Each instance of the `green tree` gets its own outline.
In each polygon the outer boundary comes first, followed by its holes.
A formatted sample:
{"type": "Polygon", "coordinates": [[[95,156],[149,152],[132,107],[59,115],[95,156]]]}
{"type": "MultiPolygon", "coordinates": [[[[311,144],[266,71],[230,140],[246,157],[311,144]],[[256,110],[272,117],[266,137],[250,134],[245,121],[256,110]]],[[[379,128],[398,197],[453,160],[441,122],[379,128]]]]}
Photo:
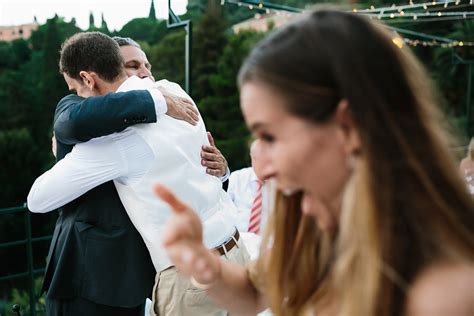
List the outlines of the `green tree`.
{"type": "MultiPolygon", "coordinates": [[[[467,93],[469,89],[467,85],[469,81],[469,66],[472,70],[471,75],[474,77],[474,47],[464,46],[463,47],[449,48],[438,47],[433,49],[433,57],[430,68],[433,69],[433,76],[443,92],[446,99],[446,110],[454,116],[460,118],[464,118],[460,120],[465,124],[471,123],[474,115],[474,88],[470,86],[471,94],[470,110],[467,103],[468,99],[467,93]],[[471,118],[466,117],[468,112],[471,112],[471,118]]],[[[470,42],[474,41],[474,21],[470,20],[455,23],[453,31],[447,37],[457,40],[462,39],[470,42]]],[[[474,134],[474,126],[462,126],[468,137],[474,134]]],[[[472,77],[470,82],[474,82],[472,77]]]]}
{"type": "Polygon", "coordinates": [[[18,66],[17,60],[14,51],[13,51],[10,43],[2,41],[0,41],[0,73],[4,70],[15,68],[18,66]]]}
{"type": "Polygon", "coordinates": [[[94,29],[96,28],[94,18],[94,16],[91,10],[89,17],[89,29],[94,29]]]}
{"type": "Polygon", "coordinates": [[[151,2],[150,11],[149,9],[149,14],[148,18],[153,21],[156,21],[157,20],[155,10],[154,1],[152,0],[151,2]]]}
{"type": "Polygon", "coordinates": [[[20,205],[26,201],[26,197],[33,180],[43,171],[43,167],[48,159],[48,154],[41,150],[29,131],[25,128],[0,131],[0,161],[7,167],[3,168],[0,174],[0,181],[4,184],[0,193],[0,201],[7,204],[0,207],[20,205]]]}
{"type": "Polygon", "coordinates": [[[41,83],[40,89],[41,93],[42,113],[37,113],[41,116],[38,117],[38,125],[42,127],[43,131],[42,135],[38,135],[38,142],[41,144],[49,144],[50,137],[49,132],[55,108],[56,105],[61,98],[68,93],[67,87],[62,76],[58,73],[59,53],[63,41],[59,32],[57,22],[58,18],[56,17],[47,21],[47,27],[45,36],[45,40],[43,52],[41,83]]]}
{"type": "Polygon", "coordinates": [[[18,64],[21,65],[30,60],[31,56],[31,49],[30,49],[28,41],[24,39],[18,39],[13,41],[11,45],[12,50],[16,58],[18,64]]]}
{"type": "MultiPolygon", "coordinates": [[[[76,33],[82,31],[81,29],[77,27],[76,22],[74,18],[69,22],[65,22],[64,18],[55,16],[56,24],[59,34],[62,43],[66,38],[67,38],[76,33]]],[[[37,30],[33,32],[31,37],[30,42],[34,51],[43,51],[46,39],[46,33],[49,26],[47,22],[46,24],[40,25],[37,30]]]]}
{"type": "Polygon", "coordinates": [[[226,43],[226,35],[225,33],[226,23],[219,5],[216,0],[208,0],[208,5],[206,13],[203,18],[197,26],[193,39],[194,46],[193,55],[193,97],[198,101],[211,93],[209,78],[210,75],[216,72],[217,68],[217,63],[226,43]]]}
{"type": "Polygon", "coordinates": [[[185,64],[184,53],[184,30],[180,29],[176,30],[170,31],[158,44],[154,45],[148,50],[144,47],[149,60],[153,66],[152,70],[153,74],[156,79],[166,79],[177,83],[184,87],[185,64]]]}
{"type": "Polygon", "coordinates": [[[101,15],[101,24],[100,31],[107,34],[110,34],[110,32],[106,21],[105,20],[103,12],[101,15]]]}
{"type": "Polygon", "coordinates": [[[209,80],[212,92],[199,103],[200,110],[205,120],[207,128],[213,134],[218,146],[228,161],[231,169],[235,170],[249,165],[248,145],[249,133],[245,125],[239,106],[239,92],[237,87],[236,76],[244,59],[256,42],[262,38],[264,34],[248,31],[242,32],[237,35],[231,35],[225,48],[218,62],[217,73],[210,76],[209,80]]]}
{"type": "Polygon", "coordinates": [[[120,31],[115,34],[121,36],[125,37],[129,37],[137,41],[141,41],[149,43],[151,45],[158,43],[164,36],[167,32],[166,20],[152,20],[148,18],[135,18],[124,25],[120,31]]]}

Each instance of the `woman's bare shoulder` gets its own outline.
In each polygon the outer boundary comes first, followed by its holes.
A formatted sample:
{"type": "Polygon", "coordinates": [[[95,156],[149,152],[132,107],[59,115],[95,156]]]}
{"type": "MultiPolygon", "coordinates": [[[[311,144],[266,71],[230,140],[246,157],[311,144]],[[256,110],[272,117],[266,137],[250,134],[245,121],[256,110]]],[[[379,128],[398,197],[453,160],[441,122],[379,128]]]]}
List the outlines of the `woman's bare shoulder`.
{"type": "Polygon", "coordinates": [[[474,265],[467,265],[444,263],[439,263],[431,266],[423,270],[416,279],[408,294],[407,301],[407,316],[421,316],[425,315],[430,316],[443,315],[470,316],[474,315],[474,265]]]}

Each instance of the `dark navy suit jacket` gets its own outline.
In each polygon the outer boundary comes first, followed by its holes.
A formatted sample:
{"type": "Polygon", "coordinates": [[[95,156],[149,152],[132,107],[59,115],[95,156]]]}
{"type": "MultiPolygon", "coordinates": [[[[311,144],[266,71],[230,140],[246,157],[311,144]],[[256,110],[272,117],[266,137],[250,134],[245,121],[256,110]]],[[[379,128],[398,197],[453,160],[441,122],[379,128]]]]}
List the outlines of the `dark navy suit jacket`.
{"type": "MultiPolygon", "coordinates": [[[[43,289],[47,291],[47,299],[65,299],[75,297],[81,297],[100,304],[123,307],[132,307],[140,305],[150,295],[154,281],[155,271],[149,254],[141,237],[131,222],[120,200],[112,181],[95,188],[62,208],[59,213],[49,253],[43,289]]],[[[57,141],[57,160],[62,159],[72,148],[74,144],[123,130],[130,125],[141,123],[156,122],[156,114],[153,99],[147,91],[132,91],[85,99],[73,95],[66,96],[57,105],[54,122],[54,129],[57,141]]]]}

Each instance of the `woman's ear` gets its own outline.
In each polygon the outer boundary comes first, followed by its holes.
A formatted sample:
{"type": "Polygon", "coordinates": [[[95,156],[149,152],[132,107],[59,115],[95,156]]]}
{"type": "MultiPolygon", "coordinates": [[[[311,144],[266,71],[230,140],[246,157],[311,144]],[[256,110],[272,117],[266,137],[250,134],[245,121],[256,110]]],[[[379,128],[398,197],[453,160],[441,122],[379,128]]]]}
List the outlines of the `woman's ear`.
{"type": "Polygon", "coordinates": [[[86,71],[80,71],[79,75],[80,75],[81,78],[84,85],[90,90],[94,90],[96,83],[95,77],[93,74],[86,71]]]}
{"type": "Polygon", "coordinates": [[[353,118],[352,112],[347,99],[341,99],[338,104],[336,109],[335,118],[336,122],[340,126],[343,136],[343,140],[346,154],[350,155],[359,154],[361,145],[360,138],[358,130],[353,118]]]}

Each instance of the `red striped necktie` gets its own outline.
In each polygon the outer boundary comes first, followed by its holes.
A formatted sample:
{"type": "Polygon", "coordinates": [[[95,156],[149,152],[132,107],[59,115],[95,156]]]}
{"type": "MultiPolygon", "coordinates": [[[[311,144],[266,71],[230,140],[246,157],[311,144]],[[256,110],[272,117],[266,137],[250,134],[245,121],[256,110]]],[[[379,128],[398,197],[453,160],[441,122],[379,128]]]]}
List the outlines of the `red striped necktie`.
{"type": "Polygon", "coordinates": [[[260,231],[262,216],[262,192],[263,182],[259,180],[257,180],[257,184],[258,184],[257,188],[253,202],[250,214],[250,218],[248,232],[251,232],[259,235],[260,231]]]}

